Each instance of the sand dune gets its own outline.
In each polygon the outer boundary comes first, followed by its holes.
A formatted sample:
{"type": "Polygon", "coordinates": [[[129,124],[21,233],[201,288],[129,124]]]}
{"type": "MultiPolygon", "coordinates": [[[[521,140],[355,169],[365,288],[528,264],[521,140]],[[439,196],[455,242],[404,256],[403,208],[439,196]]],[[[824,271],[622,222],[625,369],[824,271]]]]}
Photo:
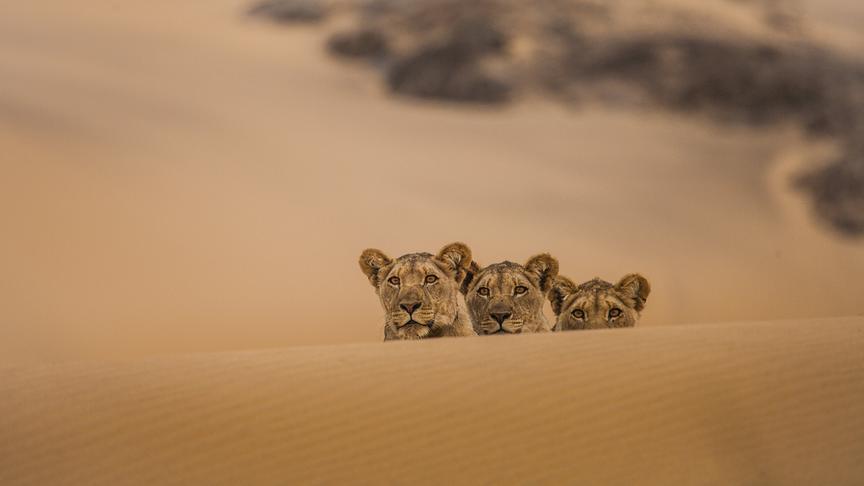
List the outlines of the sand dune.
{"type": "Polygon", "coordinates": [[[179,356],[124,363],[84,363],[0,368],[0,484],[233,484],[340,483],[447,484],[507,483],[856,485],[864,482],[864,417],[859,413],[864,394],[864,318],[668,327],[493,338],[473,338],[179,356]]]}
{"type": "MultiPolygon", "coordinates": [[[[646,325],[862,314],[864,245],[836,238],[813,221],[788,183],[789,168],[824,150],[788,130],[721,127],[704,120],[666,114],[593,107],[570,110],[529,99],[502,110],[461,109],[391,100],[365,68],[350,69],[324,55],[324,33],[315,28],[282,29],[244,17],[248,3],[239,0],[135,3],[117,7],[115,2],[92,0],[85,2],[4,2],[0,25],[0,170],[0,361],[135,357],[157,353],[381,340],[381,311],[371,288],[355,265],[362,248],[374,246],[393,254],[435,249],[453,240],[467,241],[482,264],[505,259],[523,260],[543,250],[559,257],[563,274],[578,280],[643,272],[655,288],[641,324],[646,325]]],[[[814,16],[831,5],[806,4],[814,16]]],[[[841,13],[817,16],[827,25],[841,13]]]]}
{"type": "MultiPolygon", "coordinates": [[[[478,109],[393,100],[366,70],[337,62],[323,54],[325,31],[308,25],[286,30],[246,18],[246,1],[137,2],[0,1],[0,377],[0,484],[499,483],[858,485],[864,483],[864,317],[864,245],[838,238],[814,221],[789,178],[837,149],[805,138],[795,128],[741,128],[663,112],[587,105],[571,110],[529,96],[504,109],[478,109]],[[369,245],[393,254],[437,248],[456,239],[468,242],[481,264],[548,251],[561,260],[562,273],[577,280],[643,272],[654,287],[640,326],[636,329],[381,344],[381,309],[355,259],[369,245]],[[252,348],[248,352],[141,356],[252,348]]],[[[864,10],[857,1],[790,2],[813,40],[860,55],[864,10]]],[[[758,33],[762,25],[747,14],[751,2],[709,1],[691,9],[714,27],[758,33]]]]}

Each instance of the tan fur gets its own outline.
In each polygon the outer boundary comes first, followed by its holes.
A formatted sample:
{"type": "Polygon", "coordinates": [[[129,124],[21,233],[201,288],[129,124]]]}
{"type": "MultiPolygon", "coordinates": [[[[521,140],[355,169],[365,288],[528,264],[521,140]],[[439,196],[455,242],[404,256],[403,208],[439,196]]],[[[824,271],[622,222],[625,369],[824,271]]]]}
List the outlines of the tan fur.
{"type": "Polygon", "coordinates": [[[394,260],[379,250],[367,249],[361,255],[359,261],[361,269],[375,288],[385,312],[384,340],[409,340],[448,336],[466,336],[475,335],[467,311],[464,299],[459,290],[471,263],[471,250],[463,243],[454,243],[444,247],[437,255],[418,253],[404,255],[394,260]]]}
{"type": "Polygon", "coordinates": [[[558,261],[546,253],[532,257],[523,265],[505,261],[482,268],[474,261],[461,290],[466,296],[466,300],[474,329],[480,336],[501,333],[546,332],[553,327],[543,313],[543,306],[548,292],[558,272],[558,261]]]}
{"type": "Polygon", "coordinates": [[[638,274],[628,274],[615,285],[597,278],[577,286],[571,280],[560,276],[555,279],[549,294],[549,299],[557,318],[554,330],[559,331],[625,327],[632,327],[636,325],[651,289],[648,280],[638,274]],[[616,318],[615,313],[621,313],[616,318]]]}

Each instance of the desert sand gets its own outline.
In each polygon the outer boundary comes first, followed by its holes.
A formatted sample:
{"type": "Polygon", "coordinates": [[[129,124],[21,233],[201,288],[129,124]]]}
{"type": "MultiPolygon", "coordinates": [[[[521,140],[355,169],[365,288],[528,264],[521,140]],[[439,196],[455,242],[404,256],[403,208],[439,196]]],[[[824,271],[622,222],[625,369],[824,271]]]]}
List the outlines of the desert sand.
{"type": "MultiPolygon", "coordinates": [[[[643,317],[643,326],[864,314],[864,247],[859,240],[843,240],[812,218],[801,195],[789,188],[789,176],[833,149],[830,145],[806,140],[794,129],[721,126],[698,117],[596,106],[572,109],[530,98],[503,109],[479,109],[391,99],[367,69],[334,61],[323,52],[323,30],[314,26],[282,28],[244,16],[248,4],[239,1],[123,3],[93,0],[85,2],[4,2],[0,28],[0,170],[0,310],[0,362],[148,356],[162,353],[380,341],[382,330],[379,302],[355,263],[361,250],[371,245],[391,254],[434,250],[451,241],[467,241],[481,264],[506,259],[521,261],[542,250],[559,257],[563,274],[578,280],[643,272],[655,288],[643,317]]],[[[815,36],[854,52],[863,10],[855,2],[801,3],[815,36]]]]}
{"type": "MultiPolygon", "coordinates": [[[[588,104],[570,108],[529,96],[503,108],[475,108],[393,99],[368,68],[333,60],[324,51],[327,30],[315,25],[285,28],[246,17],[248,3],[237,0],[173,2],[0,1],[0,401],[0,484],[464,484],[491,483],[856,485],[864,483],[864,420],[864,244],[840,237],[814,218],[804,197],[789,186],[792,177],[838,150],[829,141],[808,139],[795,126],[739,127],[681,114],[588,104]],[[560,258],[562,273],[578,281],[641,271],[654,287],[639,327],[635,329],[382,343],[382,310],[355,260],[370,245],[393,255],[437,248],[458,239],[469,244],[480,263],[525,259],[544,250],[560,258]]],[[[864,52],[864,6],[858,1],[790,2],[811,39],[853,56],[864,52]]],[[[713,27],[756,31],[747,2],[662,0],[701,12],[713,27]]]]}
{"type": "Polygon", "coordinates": [[[193,354],[132,362],[0,367],[0,480],[1,484],[503,484],[667,484],[854,485],[864,482],[864,419],[860,412],[864,394],[864,318],[665,327],[390,343],[300,347],[275,351],[193,354]]]}

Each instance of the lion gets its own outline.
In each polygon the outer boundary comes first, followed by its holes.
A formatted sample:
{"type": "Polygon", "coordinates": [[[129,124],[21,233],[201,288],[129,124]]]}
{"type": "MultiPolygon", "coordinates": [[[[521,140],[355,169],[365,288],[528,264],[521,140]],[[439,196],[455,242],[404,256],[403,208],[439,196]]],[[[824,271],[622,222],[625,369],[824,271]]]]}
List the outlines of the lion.
{"type": "Polygon", "coordinates": [[[558,261],[548,254],[541,254],[531,258],[523,265],[507,261],[490,265],[481,269],[477,262],[472,262],[471,269],[462,286],[462,291],[466,296],[466,301],[475,331],[480,335],[529,333],[550,331],[552,326],[544,314],[543,309],[547,294],[558,272],[558,261]]]}
{"type": "Polygon", "coordinates": [[[475,335],[460,288],[472,261],[471,251],[464,243],[453,243],[442,248],[436,256],[426,253],[411,253],[392,260],[378,249],[368,249],[362,252],[359,261],[361,269],[375,288],[385,312],[384,340],[412,340],[450,336],[470,336],[475,335]]]}
{"type": "Polygon", "coordinates": [[[639,274],[628,274],[615,284],[596,278],[577,286],[568,278],[560,276],[556,278],[549,293],[549,299],[557,319],[554,331],[582,330],[589,329],[632,327],[636,325],[651,289],[648,279],[639,274]]]}

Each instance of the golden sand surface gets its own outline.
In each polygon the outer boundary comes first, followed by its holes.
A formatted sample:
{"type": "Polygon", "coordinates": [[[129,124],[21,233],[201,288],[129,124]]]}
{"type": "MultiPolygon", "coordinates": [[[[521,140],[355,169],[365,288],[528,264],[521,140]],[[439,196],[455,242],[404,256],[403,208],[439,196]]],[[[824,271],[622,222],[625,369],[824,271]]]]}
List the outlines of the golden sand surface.
{"type": "MultiPolygon", "coordinates": [[[[345,66],[324,54],[322,30],[311,25],[285,29],[244,17],[247,3],[236,0],[177,2],[1,1],[0,25],[0,311],[0,362],[137,357],[162,353],[380,341],[382,310],[355,260],[365,247],[377,247],[392,255],[435,250],[454,240],[466,241],[481,263],[525,259],[544,250],[560,258],[562,274],[580,281],[598,276],[612,280],[635,270],[649,276],[653,288],[642,326],[864,314],[864,244],[838,238],[811,219],[801,196],[788,188],[791,169],[832,148],[815,145],[788,128],[735,128],[692,117],[587,105],[574,111],[539,99],[525,99],[508,108],[486,110],[392,100],[366,68],[345,66]]],[[[838,2],[806,3],[818,34],[852,46],[859,39],[849,27],[862,9],[838,2]]]]}
{"type": "Polygon", "coordinates": [[[58,365],[0,366],[0,483],[6,485],[85,484],[644,484],[858,485],[864,483],[864,415],[864,318],[856,318],[691,326],[665,326],[553,334],[305,347],[266,351],[194,354],[118,362],[81,362],[58,365]]]}

